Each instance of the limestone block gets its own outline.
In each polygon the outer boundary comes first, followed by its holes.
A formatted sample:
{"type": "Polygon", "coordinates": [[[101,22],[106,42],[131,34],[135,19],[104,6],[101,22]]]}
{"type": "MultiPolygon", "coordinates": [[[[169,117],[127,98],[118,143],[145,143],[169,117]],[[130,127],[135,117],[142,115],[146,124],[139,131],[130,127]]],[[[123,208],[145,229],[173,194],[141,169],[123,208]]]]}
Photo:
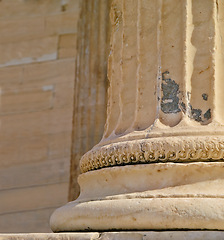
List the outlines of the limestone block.
{"type": "Polygon", "coordinates": [[[67,48],[63,48],[59,49],[58,53],[58,57],[59,59],[70,58],[75,58],[76,54],[76,49],[72,48],[71,49],[67,48]]]}
{"type": "Polygon", "coordinates": [[[77,34],[63,34],[65,35],[60,35],[59,38],[59,47],[62,48],[76,48],[76,44],[77,40],[76,37],[77,39],[77,34]]]}
{"type": "MultiPolygon", "coordinates": [[[[37,16],[41,15],[48,15],[58,13],[61,11],[61,6],[62,4],[60,0],[41,0],[37,2],[36,1],[28,2],[25,5],[23,1],[18,0],[14,0],[12,5],[10,1],[4,0],[0,2],[0,18],[1,20],[6,19],[14,19],[18,20],[18,19],[37,16]]],[[[78,1],[73,1],[76,2],[78,1]]]]}
{"type": "Polygon", "coordinates": [[[13,5],[9,2],[5,1],[1,1],[0,10],[1,8],[0,19],[1,19],[0,26],[1,31],[0,42],[2,45],[3,43],[16,42],[30,40],[36,38],[46,37],[59,32],[64,33],[77,32],[77,24],[79,13],[79,0],[70,0],[65,2],[57,0],[46,0],[48,1],[29,2],[25,4],[20,1],[16,1],[13,5]],[[47,22],[47,25],[44,23],[47,22]]]}
{"type": "MultiPolygon", "coordinates": [[[[49,226],[49,218],[56,206],[52,207],[43,209],[34,209],[30,211],[20,211],[2,215],[1,214],[0,219],[1,233],[15,233],[28,232],[26,233],[33,232],[41,232],[51,232],[49,226]]],[[[4,235],[3,238],[4,240],[4,235]]]]}
{"type": "MultiPolygon", "coordinates": [[[[38,186],[48,184],[52,184],[62,182],[68,182],[69,177],[69,157],[65,158],[60,158],[56,159],[48,160],[46,158],[42,161],[33,162],[31,161],[23,163],[15,164],[14,163],[6,168],[0,168],[0,183],[1,181],[0,190],[20,188],[32,186],[38,186]],[[26,180],[29,179],[29,181],[26,180]]],[[[55,200],[59,199],[56,196],[55,200]]],[[[8,158],[7,159],[8,162],[8,158]]]]}
{"type": "Polygon", "coordinates": [[[49,35],[53,34],[57,34],[59,35],[64,34],[77,33],[77,22],[79,18],[79,15],[72,12],[66,12],[62,13],[53,15],[46,16],[45,21],[45,30],[49,35]]]}
{"type": "Polygon", "coordinates": [[[73,107],[74,89],[74,81],[68,82],[61,81],[63,82],[59,83],[58,83],[54,85],[55,87],[54,95],[54,99],[53,104],[55,108],[72,107],[73,107]]]}
{"type": "MultiPolygon", "coordinates": [[[[33,86],[37,85],[40,83],[46,83],[46,85],[49,85],[55,83],[63,82],[74,81],[75,65],[75,60],[73,59],[64,59],[62,60],[50,61],[38,63],[34,63],[26,65],[23,66],[24,72],[24,76],[23,83],[26,84],[33,84],[33,86]]],[[[10,71],[10,69],[7,70],[10,71]]]]}
{"type": "Polygon", "coordinates": [[[9,89],[11,85],[11,88],[17,87],[20,86],[23,80],[23,68],[20,67],[22,66],[10,66],[12,67],[0,68],[0,81],[1,87],[3,87],[7,86],[9,89]],[[12,86],[13,84],[13,87],[12,86]]]}
{"type": "Polygon", "coordinates": [[[66,202],[67,198],[68,182],[63,183],[58,183],[52,184],[32,187],[32,186],[24,188],[11,189],[1,190],[0,193],[1,201],[0,212],[5,215],[11,213],[22,211],[29,211],[34,210],[40,208],[40,203],[42,208],[50,208],[57,206],[66,202]]]}
{"type": "Polygon", "coordinates": [[[50,159],[69,158],[71,153],[71,131],[65,131],[57,133],[49,135],[48,138],[48,155],[49,159],[50,159]]]}
{"type": "Polygon", "coordinates": [[[34,232],[38,231],[49,232],[49,217],[54,209],[67,201],[67,196],[69,172],[69,159],[70,159],[73,104],[72,100],[74,91],[76,41],[77,23],[79,16],[79,0],[62,0],[15,1],[1,0],[0,5],[0,101],[1,126],[0,147],[0,203],[2,207],[0,217],[0,232],[34,232]],[[15,200],[7,201],[8,197],[15,200]],[[60,61],[58,57],[64,57],[60,61]]]}
{"type": "Polygon", "coordinates": [[[8,136],[8,140],[4,139],[0,139],[0,153],[2,161],[0,163],[0,167],[2,168],[19,165],[19,164],[32,163],[39,161],[41,162],[45,161],[48,157],[49,144],[47,135],[43,135],[27,139],[28,138],[16,138],[16,137],[12,140],[11,141],[11,136],[8,136]]]}
{"type": "Polygon", "coordinates": [[[56,109],[41,112],[37,112],[18,114],[14,116],[6,115],[1,117],[1,123],[2,129],[1,136],[6,140],[11,139],[12,134],[16,138],[23,136],[24,137],[31,137],[35,135],[53,134],[54,133],[67,132],[71,131],[72,125],[71,121],[72,117],[72,111],[71,106],[70,108],[56,109]]]}
{"type": "Polygon", "coordinates": [[[77,35],[75,34],[67,34],[63,35],[60,35],[59,40],[59,48],[58,57],[59,59],[64,58],[73,58],[77,55],[76,54],[77,49],[76,51],[77,35]]]}
{"type": "Polygon", "coordinates": [[[0,106],[1,115],[12,114],[17,113],[30,112],[44,110],[50,109],[53,107],[54,91],[54,87],[50,88],[43,87],[42,89],[35,88],[33,89],[27,89],[25,88],[12,91],[2,90],[1,93],[1,108],[0,106]]]}
{"type": "Polygon", "coordinates": [[[24,41],[17,43],[9,43],[0,45],[0,50],[1,54],[0,59],[0,67],[3,67],[13,65],[23,64],[27,63],[44,61],[48,61],[56,59],[57,55],[57,51],[58,37],[53,36],[55,37],[49,37],[31,40],[29,41],[24,41]]]}
{"type": "Polygon", "coordinates": [[[46,161],[55,159],[56,160],[61,158],[66,159],[64,158],[69,158],[70,154],[71,140],[71,132],[59,132],[61,133],[56,133],[48,135],[48,134],[39,135],[27,138],[15,137],[12,141],[8,135],[8,141],[6,138],[0,140],[0,152],[2,161],[0,163],[0,168],[10,167],[22,164],[31,164],[36,162],[40,162],[44,163],[46,161]]]}
{"type": "Polygon", "coordinates": [[[66,12],[72,11],[76,14],[79,14],[81,2],[78,0],[65,0],[61,2],[62,7],[61,8],[62,11],[68,11],[66,12]]]}
{"type": "Polygon", "coordinates": [[[0,37],[0,43],[3,44],[11,43],[15,43],[15,44],[19,42],[33,40],[31,39],[44,37],[48,36],[45,33],[44,17],[39,17],[29,18],[29,21],[28,19],[24,17],[25,18],[21,18],[13,20],[10,18],[3,20],[0,21],[0,27],[2,35],[0,37]]]}

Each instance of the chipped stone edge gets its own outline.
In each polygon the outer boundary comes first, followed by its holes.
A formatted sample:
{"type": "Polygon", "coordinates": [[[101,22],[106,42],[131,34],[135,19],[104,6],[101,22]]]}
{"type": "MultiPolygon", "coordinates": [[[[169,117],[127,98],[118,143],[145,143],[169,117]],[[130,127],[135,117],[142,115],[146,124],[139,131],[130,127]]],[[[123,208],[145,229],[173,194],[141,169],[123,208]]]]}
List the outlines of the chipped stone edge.
{"type": "Polygon", "coordinates": [[[0,234],[0,240],[50,240],[54,239],[63,240],[128,240],[138,240],[140,239],[145,240],[149,240],[154,239],[152,240],[181,239],[191,240],[198,239],[208,240],[213,239],[220,240],[224,238],[224,231],[189,231],[162,231],[158,232],[154,231],[137,231],[129,232],[131,231],[123,232],[105,232],[101,233],[97,232],[83,233],[45,233],[11,234],[0,234]]]}

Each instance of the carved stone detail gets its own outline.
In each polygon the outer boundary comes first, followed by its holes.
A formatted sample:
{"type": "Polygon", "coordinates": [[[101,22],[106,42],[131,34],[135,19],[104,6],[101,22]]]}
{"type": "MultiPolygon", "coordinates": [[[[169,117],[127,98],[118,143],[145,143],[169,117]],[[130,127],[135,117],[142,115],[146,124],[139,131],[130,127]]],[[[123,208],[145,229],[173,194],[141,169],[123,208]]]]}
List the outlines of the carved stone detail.
{"type": "Polygon", "coordinates": [[[119,165],[170,161],[171,162],[220,160],[223,158],[224,112],[220,104],[222,97],[221,93],[223,78],[219,68],[224,63],[224,59],[218,50],[224,42],[220,42],[224,35],[221,18],[223,18],[222,5],[217,5],[215,0],[208,1],[203,5],[202,0],[194,1],[180,1],[176,0],[170,1],[134,1],[130,4],[125,1],[114,0],[111,9],[111,21],[112,25],[111,38],[111,50],[108,65],[108,77],[110,82],[108,92],[107,119],[103,137],[100,143],[89,152],[83,156],[80,164],[82,172],[93,170],[106,167],[119,165]],[[215,141],[210,137],[202,137],[216,135],[215,141]],[[200,38],[202,31],[205,37],[200,38]],[[142,151],[142,145],[146,150],[142,151]],[[159,122],[159,127],[155,127],[159,122]]]}
{"type": "Polygon", "coordinates": [[[163,162],[181,162],[206,161],[219,161],[224,159],[224,136],[218,137],[198,136],[200,137],[171,137],[148,139],[132,141],[120,142],[119,144],[115,143],[101,147],[91,151],[84,155],[80,163],[81,171],[85,172],[102,168],[122,165],[148,163],[163,162]]]}
{"type": "Polygon", "coordinates": [[[111,48],[108,61],[108,77],[109,81],[107,115],[103,138],[96,146],[82,157],[80,164],[83,173],[79,178],[81,193],[78,199],[57,210],[51,218],[51,226],[54,231],[98,230],[169,229],[217,229],[224,230],[224,193],[223,189],[224,175],[224,111],[223,104],[224,94],[223,73],[224,55],[222,50],[224,45],[224,4],[219,0],[146,0],[113,0],[110,11],[111,21],[111,37],[110,44],[111,48]]]}

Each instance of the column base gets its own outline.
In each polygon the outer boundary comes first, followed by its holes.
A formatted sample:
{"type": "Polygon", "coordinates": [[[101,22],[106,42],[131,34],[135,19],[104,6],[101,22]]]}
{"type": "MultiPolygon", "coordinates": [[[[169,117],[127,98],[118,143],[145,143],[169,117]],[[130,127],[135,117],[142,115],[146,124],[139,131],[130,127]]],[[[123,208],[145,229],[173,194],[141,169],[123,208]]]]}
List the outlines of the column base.
{"type": "Polygon", "coordinates": [[[81,203],[71,203],[56,212],[54,216],[59,215],[60,219],[56,224],[52,223],[52,230],[57,232],[64,231],[76,231],[80,230],[87,231],[91,231],[96,230],[100,231],[127,230],[146,230],[185,229],[206,229],[215,230],[217,229],[224,230],[224,199],[218,199],[206,198],[202,199],[190,198],[172,198],[140,199],[136,198],[134,199],[106,200],[81,203]]]}
{"type": "Polygon", "coordinates": [[[165,163],[149,164],[128,166],[108,168],[85,173],[81,175],[79,181],[81,188],[81,195],[76,201],[71,202],[55,211],[51,218],[51,224],[52,230],[56,232],[65,231],[86,231],[141,230],[190,229],[195,229],[224,230],[224,162],[218,162],[208,163],[199,162],[195,163],[165,163]]]}

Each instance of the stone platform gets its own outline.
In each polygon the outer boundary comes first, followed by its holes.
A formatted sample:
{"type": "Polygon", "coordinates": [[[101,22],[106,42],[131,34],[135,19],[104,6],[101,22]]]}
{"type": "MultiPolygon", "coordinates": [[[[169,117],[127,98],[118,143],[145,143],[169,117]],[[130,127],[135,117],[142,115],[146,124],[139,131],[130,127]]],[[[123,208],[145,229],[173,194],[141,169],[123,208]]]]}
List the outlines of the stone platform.
{"type": "Polygon", "coordinates": [[[52,239],[59,240],[169,240],[173,239],[178,240],[180,239],[185,240],[213,240],[211,239],[220,240],[224,240],[224,231],[142,231],[134,232],[101,232],[79,233],[40,233],[18,234],[0,234],[0,240],[54,240],[52,239]]]}

